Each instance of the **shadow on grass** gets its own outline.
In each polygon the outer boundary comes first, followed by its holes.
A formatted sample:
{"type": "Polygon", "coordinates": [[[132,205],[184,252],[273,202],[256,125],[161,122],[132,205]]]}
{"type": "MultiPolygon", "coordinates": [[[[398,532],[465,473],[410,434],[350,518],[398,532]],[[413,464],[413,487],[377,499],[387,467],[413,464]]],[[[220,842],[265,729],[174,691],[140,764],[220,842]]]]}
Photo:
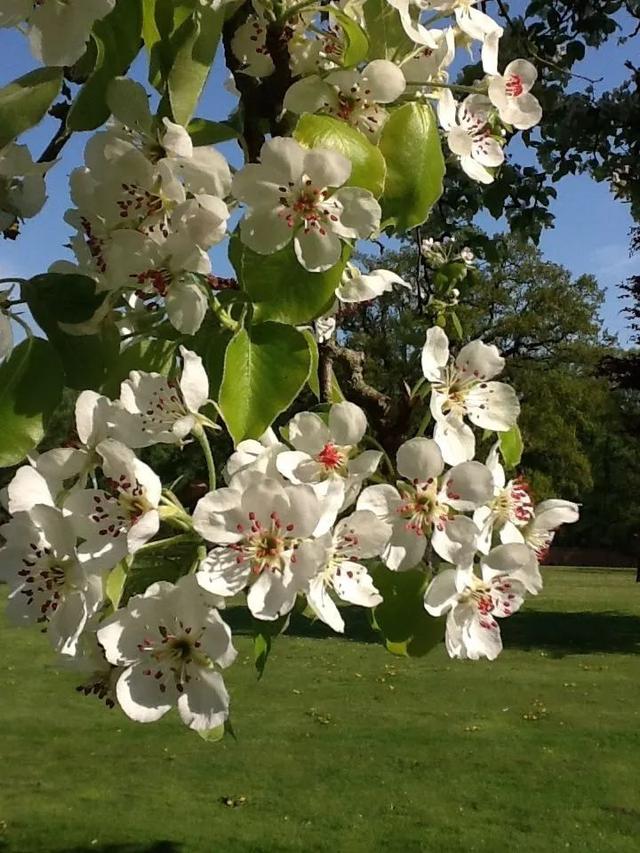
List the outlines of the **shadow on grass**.
{"type": "MultiPolygon", "coordinates": [[[[598,612],[550,612],[524,609],[509,619],[500,620],[505,647],[527,650],[542,649],[555,657],[570,654],[611,653],[631,654],[640,652],[640,617],[633,616],[612,611],[598,612]]],[[[367,611],[363,608],[345,606],[341,610],[345,623],[344,639],[357,642],[380,643],[379,635],[369,624],[367,611]]],[[[341,637],[319,620],[314,621],[295,612],[285,633],[289,636],[320,639],[341,637]]],[[[245,608],[233,607],[226,611],[225,617],[235,633],[251,635],[253,631],[250,612],[245,608]]]]}
{"type": "Polygon", "coordinates": [[[140,844],[133,843],[119,844],[87,845],[82,847],[66,848],[59,853],[180,853],[184,850],[183,845],[172,841],[159,841],[150,843],[140,844]]]}
{"type": "Polygon", "coordinates": [[[600,612],[552,612],[523,610],[508,620],[500,620],[505,648],[518,648],[526,650],[542,649],[557,657],[572,654],[609,653],[627,654],[640,653],[640,617],[633,616],[612,611],[600,612]]]}

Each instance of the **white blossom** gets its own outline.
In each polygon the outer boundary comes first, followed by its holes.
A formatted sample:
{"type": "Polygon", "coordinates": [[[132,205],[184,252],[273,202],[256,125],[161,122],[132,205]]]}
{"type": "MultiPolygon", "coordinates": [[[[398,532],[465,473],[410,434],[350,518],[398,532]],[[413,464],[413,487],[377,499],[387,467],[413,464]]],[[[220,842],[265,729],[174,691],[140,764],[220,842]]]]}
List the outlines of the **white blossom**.
{"type": "Polygon", "coordinates": [[[111,568],[128,555],[132,555],[158,532],[160,521],[158,508],[161,492],[160,480],[150,467],[137,458],[131,449],[113,439],[106,439],[98,444],[96,450],[102,460],[101,467],[107,482],[107,489],[83,489],[72,492],[64,503],[64,508],[78,536],[84,540],[77,550],[81,560],[90,560],[99,567],[111,568]]]}
{"type": "Polygon", "coordinates": [[[34,163],[27,146],[11,143],[0,150],[0,231],[7,229],[16,219],[21,220],[34,217],[42,208],[46,199],[46,190],[44,176],[51,164],[34,163]]]}
{"type": "Polygon", "coordinates": [[[393,571],[403,571],[415,567],[423,557],[429,540],[435,552],[446,561],[460,563],[470,558],[476,549],[478,530],[472,519],[462,514],[483,505],[493,493],[493,483],[490,471],[479,462],[467,461],[455,466],[445,473],[443,458],[438,445],[431,439],[417,437],[406,442],[399,448],[396,459],[398,472],[404,479],[396,488],[389,484],[371,485],[363,491],[357,502],[357,510],[371,510],[380,520],[392,526],[392,535],[382,555],[385,564],[393,571]]]}
{"type": "Polygon", "coordinates": [[[459,159],[462,169],[473,179],[486,184],[493,182],[494,176],[490,169],[497,168],[504,160],[504,153],[501,145],[494,135],[488,121],[491,104],[488,98],[480,95],[470,95],[457,105],[450,90],[445,90],[441,95],[438,102],[438,112],[441,125],[447,133],[447,141],[450,149],[459,159]]]}
{"type": "Polygon", "coordinates": [[[542,585],[536,557],[524,544],[503,544],[492,550],[481,562],[481,577],[477,575],[470,565],[445,570],[438,573],[426,590],[424,601],[427,612],[433,616],[447,614],[445,644],[450,657],[476,659],[482,658],[495,659],[503,648],[497,619],[510,616],[522,606],[526,591],[536,595],[542,585]]]}
{"type": "Polygon", "coordinates": [[[173,382],[158,373],[133,371],[121,386],[120,398],[125,409],[140,416],[142,430],[147,437],[147,443],[179,443],[202,422],[200,411],[209,399],[209,381],[200,356],[183,347],[179,348],[184,364],[179,382],[173,382]]]}
{"type": "Polygon", "coordinates": [[[392,62],[382,59],[372,60],[362,71],[350,69],[332,71],[325,76],[311,75],[294,82],[284,96],[284,108],[299,114],[323,112],[337,117],[358,128],[375,141],[378,137],[389,114],[379,105],[393,103],[404,91],[406,83],[402,71],[392,62]]]}
{"type": "Polygon", "coordinates": [[[364,482],[378,467],[382,453],[376,450],[358,451],[358,445],[366,434],[367,422],[364,412],[354,404],[346,401],[330,406],[327,424],[318,414],[307,412],[298,413],[289,423],[287,429],[287,439],[294,449],[280,452],[275,461],[278,471],[291,482],[310,484],[322,500],[328,503],[337,502],[337,510],[352,504],[364,482]]]}
{"type": "Polygon", "coordinates": [[[304,485],[284,485],[253,470],[252,472],[242,472],[232,479],[229,486],[210,492],[199,501],[193,515],[194,529],[206,540],[216,545],[201,564],[196,576],[203,588],[216,595],[233,596],[248,587],[247,605],[257,619],[273,620],[291,610],[298,594],[304,590],[309,579],[316,573],[324,554],[324,548],[313,535],[328,529],[335,519],[335,509],[328,519],[323,518],[323,508],[312,487],[304,485]]]}
{"type": "Polygon", "coordinates": [[[496,347],[476,340],[464,345],[455,359],[450,359],[448,338],[442,328],[434,327],[428,330],[422,353],[422,368],[424,376],[431,384],[431,411],[435,420],[434,438],[441,449],[445,462],[453,464],[472,459],[475,454],[475,438],[472,430],[464,420],[466,416],[473,425],[485,430],[507,431],[516,423],[520,408],[515,391],[507,384],[490,380],[504,369],[504,360],[496,347]]]}
{"type": "Polygon", "coordinates": [[[195,582],[192,575],[181,577],[175,585],[165,582],[153,583],[143,595],[130,598],[126,608],[121,608],[98,629],[97,636],[108,660],[115,666],[123,668],[116,685],[116,696],[121,709],[133,720],[144,723],[157,721],[175,705],[183,722],[192,729],[205,732],[222,725],[228,717],[229,696],[218,668],[225,668],[232,664],[236,656],[230,630],[195,582]]]}
{"type": "Polygon", "coordinates": [[[367,511],[357,511],[337,523],[334,531],[321,537],[320,542],[326,549],[320,571],[310,580],[306,593],[308,604],[317,616],[337,632],[344,632],[344,621],[331,595],[332,591],[343,602],[371,608],[381,603],[382,599],[366,567],[359,561],[380,555],[391,534],[391,527],[377,518],[375,514],[367,511]]]}
{"type": "Polygon", "coordinates": [[[55,650],[64,655],[75,655],[80,635],[90,618],[95,614],[103,599],[102,575],[94,564],[80,562],[76,550],[76,536],[72,527],[59,509],[48,505],[36,504],[27,511],[16,511],[11,519],[1,530],[6,543],[0,551],[0,578],[11,585],[7,610],[8,618],[17,623],[42,624],[55,650]]]}
{"type": "Polygon", "coordinates": [[[530,92],[537,78],[537,72],[534,66],[526,60],[520,59],[510,62],[506,67],[503,75],[490,76],[488,86],[488,94],[491,101],[496,107],[503,122],[522,130],[529,129],[540,122],[542,115],[542,109],[537,99],[530,92]]]}
{"type": "Polygon", "coordinates": [[[259,254],[270,254],[286,246],[292,239],[298,261],[310,272],[327,270],[340,260],[343,240],[369,237],[378,228],[381,214],[380,206],[369,191],[356,187],[343,187],[351,172],[351,162],[336,152],[320,148],[308,150],[291,138],[276,137],[266,142],[261,149],[260,164],[248,164],[233,177],[232,193],[249,208],[249,213],[241,220],[240,231],[243,242],[259,254]]]}
{"type": "Polygon", "coordinates": [[[351,263],[347,263],[339,286],[336,290],[336,296],[343,303],[356,303],[370,300],[376,298],[384,293],[393,291],[392,285],[397,284],[411,290],[412,286],[393,271],[382,269],[374,270],[369,273],[364,273],[351,263]]]}

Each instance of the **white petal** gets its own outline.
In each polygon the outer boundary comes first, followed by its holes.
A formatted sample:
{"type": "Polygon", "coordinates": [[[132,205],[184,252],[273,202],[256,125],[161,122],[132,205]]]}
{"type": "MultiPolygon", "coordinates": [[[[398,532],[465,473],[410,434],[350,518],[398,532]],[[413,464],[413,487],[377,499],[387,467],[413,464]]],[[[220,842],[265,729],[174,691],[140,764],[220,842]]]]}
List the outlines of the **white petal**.
{"type": "Polygon", "coordinates": [[[484,382],[472,388],[465,400],[465,406],[470,421],[484,430],[508,431],[516,422],[520,413],[520,405],[515,392],[511,386],[501,382],[484,382]]]}
{"type": "Polygon", "coordinates": [[[335,91],[316,75],[311,75],[294,82],[285,93],[283,104],[284,109],[300,114],[307,112],[314,113],[332,105],[336,100],[335,91]]]}
{"type": "Polygon", "coordinates": [[[321,188],[330,187],[341,187],[348,179],[351,173],[352,167],[350,160],[339,152],[321,148],[314,148],[305,154],[303,165],[303,173],[311,179],[314,185],[321,188]]]}
{"type": "Polygon", "coordinates": [[[180,351],[183,361],[183,369],[180,381],[180,389],[188,409],[197,414],[206,402],[209,396],[209,381],[200,356],[181,346],[180,351]]]}
{"type": "Polygon", "coordinates": [[[335,631],[340,633],[344,633],[344,621],[337,606],[331,597],[323,576],[320,574],[310,581],[306,594],[307,600],[310,607],[319,619],[320,619],[335,631]]]}
{"type": "Polygon", "coordinates": [[[189,672],[190,680],[185,684],[184,692],[180,694],[177,701],[178,711],[183,722],[192,729],[198,731],[206,731],[222,725],[229,715],[229,696],[222,677],[220,673],[200,667],[192,667],[189,672]]]}
{"type": "Polygon", "coordinates": [[[377,607],[383,600],[365,567],[358,563],[351,561],[344,561],[336,569],[332,577],[333,588],[341,599],[353,604],[365,607],[377,607]]]}
{"type": "Polygon", "coordinates": [[[430,381],[436,381],[441,378],[442,368],[446,366],[449,359],[449,344],[448,339],[444,331],[439,327],[432,327],[427,332],[425,345],[423,346],[421,359],[423,375],[430,381]]]}
{"type": "Polygon", "coordinates": [[[364,69],[361,76],[361,90],[366,94],[368,99],[381,103],[392,103],[405,91],[406,82],[401,70],[395,63],[382,59],[376,59],[369,63],[364,69]]]}
{"type": "Polygon", "coordinates": [[[579,518],[579,508],[578,504],[568,501],[559,499],[550,499],[540,503],[535,509],[535,517],[531,525],[534,530],[553,531],[563,524],[577,522],[579,518]]]}
{"type": "Polygon", "coordinates": [[[432,538],[432,545],[435,552],[445,561],[457,565],[467,565],[472,558],[477,546],[478,529],[471,519],[462,515],[452,517],[434,527],[432,538]]]}
{"type": "Polygon", "coordinates": [[[334,443],[344,446],[350,446],[357,445],[363,437],[367,428],[367,419],[362,409],[354,404],[346,401],[332,405],[329,414],[329,429],[334,443]]]}
{"type": "Polygon", "coordinates": [[[425,592],[424,599],[424,607],[429,614],[437,617],[449,611],[453,605],[457,597],[457,593],[455,579],[455,570],[451,569],[447,569],[438,573],[429,584],[425,592]]]}
{"type": "Polygon", "coordinates": [[[328,427],[316,413],[302,412],[293,417],[288,426],[288,439],[295,449],[313,456],[321,452],[324,446],[331,442],[331,435],[328,427]]]}
{"type": "Polygon", "coordinates": [[[483,577],[490,579],[498,575],[506,575],[521,582],[530,594],[536,594],[543,588],[542,579],[539,569],[538,562],[534,553],[527,545],[518,543],[511,543],[497,546],[485,557],[481,565],[483,577]]]}
{"type": "Polygon", "coordinates": [[[350,235],[344,234],[344,236],[358,237],[363,239],[369,237],[378,230],[380,224],[381,212],[380,206],[370,191],[356,187],[344,187],[335,192],[332,199],[341,203],[343,207],[340,223],[342,227],[348,229],[353,233],[350,235]]]}
{"type": "Polygon", "coordinates": [[[398,450],[396,458],[398,473],[409,481],[417,480],[423,482],[436,478],[442,473],[444,466],[441,450],[434,440],[421,437],[416,437],[403,443],[398,450]]]}
{"type": "Polygon", "coordinates": [[[446,476],[442,488],[442,499],[455,509],[459,511],[470,511],[475,509],[491,500],[494,494],[494,483],[492,475],[486,465],[476,461],[467,461],[453,467],[446,476]]]}
{"type": "Polygon", "coordinates": [[[124,671],[118,680],[116,687],[116,694],[119,704],[126,715],[135,721],[143,723],[155,722],[168,712],[176,700],[177,692],[172,678],[166,675],[161,679],[157,679],[152,675],[145,675],[149,670],[149,663],[145,661],[135,664],[124,671]],[[165,687],[164,692],[160,689],[161,685],[165,687]]]}
{"type": "Polygon", "coordinates": [[[475,437],[470,427],[454,415],[449,413],[444,419],[436,421],[433,436],[441,450],[444,461],[448,464],[453,465],[472,459],[475,454],[475,437]]]}
{"type": "Polygon", "coordinates": [[[296,256],[301,265],[310,272],[323,272],[334,266],[340,260],[342,245],[340,239],[332,232],[326,230],[323,235],[318,228],[300,229],[294,237],[294,247],[296,256]]]}

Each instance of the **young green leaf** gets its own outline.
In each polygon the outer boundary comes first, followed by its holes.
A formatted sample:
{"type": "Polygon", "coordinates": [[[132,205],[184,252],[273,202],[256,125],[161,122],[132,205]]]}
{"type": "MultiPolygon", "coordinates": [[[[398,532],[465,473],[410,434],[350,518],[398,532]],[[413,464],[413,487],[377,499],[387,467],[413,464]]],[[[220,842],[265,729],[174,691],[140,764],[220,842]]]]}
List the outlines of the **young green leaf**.
{"type": "Polygon", "coordinates": [[[266,322],[248,329],[242,329],[234,335],[226,351],[223,377],[219,395],[219,403],[224,420],[235,443],[248,438],[259,438],[279,414],[291,404],[307,380],[311,365],[311,357],[306,339],[302,333],[290,326],[273,322],[266,322]]]}
{"type": "Polygon", "coordinates": [[[304,269],[297,260],[292,244],[270,255],[258,255],[242,243],[235,235],[230,242],[229,257],[242,287],[254,304],[254,318],[256,322],[271,320],[297,325],[306,323],[328,311],[335,299],[335,289],[339,285],[343,270],[350,254],[349,246],[344,245],[341,261],[324,273],[311,273],[304,269]]]}
{"type": "Polygon", "coordinates": [[[173,116],[176,122],[183,125],[188,124],[197,105],[210,72],[215,56],[224,18],[224,10],[207,7],[201,9],[182,24],[175,34],[174,39],[177,48],[168,79],[169,99],[173,116]]]}
{"type": "Polygon", "coordinates": [[[142,26],[142,0],[119,0],[112,12],[104,18],[96,22],[92,36],[96,45],[96,63],[93,71],[73,102],[67,120],[67,127],[73,131],[95,130],[109,118],[110,110],[107,101],[107,91],[110,81],[126,72],[140,50],[142,26]]]}
{"type": "Polygon", "coordinates": [[[0,89],[0,149],[14,140],[22,133],[38,124],[60,92],[62,84],[62,69],[54,67],[38,68],[17,79],[0,89]]]}
{"type": "Polygon", "coordinates": [[[9,358],[0,365],[0,468],[18,464],[44,437],[47,421],[60,401],[63,385],[63,372],[60,360],[51,344],[43,339],[30,337],[16,347],[9,358]]]}
{"type": "Polygon", "coordinates": [[[524,446],[521,433],[517,423],[508,431],[499,433],[500,451],[507,468],[514,468],[520,463],[524,446]]]}
{"type": "Polygon", "coordinates": [[[380,141],[380,149],[386,161],[387,175],[384,195],[381,200],[383,215],[383,225],[394,225],[396,231],[402,232],[417,226],[425,221],[431,209],[442,193],[445,168],[436,119],[430,106],[416,103],[408,103],[393,111],[385,124],[380,141]]]}

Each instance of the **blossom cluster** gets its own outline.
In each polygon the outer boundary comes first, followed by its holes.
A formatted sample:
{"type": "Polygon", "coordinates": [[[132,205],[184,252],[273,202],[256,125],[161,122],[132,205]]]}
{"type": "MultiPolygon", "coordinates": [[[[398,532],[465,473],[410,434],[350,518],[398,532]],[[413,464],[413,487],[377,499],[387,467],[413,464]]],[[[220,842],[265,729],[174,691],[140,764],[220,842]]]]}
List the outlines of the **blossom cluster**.
{"type": "Polygon", "coordinates": [[[220,670],[230,666],[235,656],[230,629],[221,615],[228,600],[243,593],[254,619],[271,622],[290,613],[297,601],[304,599],[313,615],[339,633],[345,628],[341,602],[373,609],[383,601],[368,568],[375,559],[395,572],[427,567],[431,550],[443,564],[426,589],[423,606],[430,615],[447,613],[446,646],[452,657],[494,658],[502,648],[497,619],[508,616],[543,585],[538,565],[560,524],[577,520],[577,505],[556,499],[535,506],[522,479],[507,481],[495,444],[484,463],[475,460],[474,426],[500,433],[513,427],[519,408],[512,388],[494,379],[505,365],[496,348],[474,340],[451,359],[445,334],[437,327],[429,330],[422,354],[425,379],[430,383],[434,438],[415,437],[400,445],[395,458],[396,486],[385,481],[379,472],[383,453],[367,435],[367,419],[360,407],[346,401],[332,405],[327,412],[298,412],[277,435],[270,429],[260,440],[242,440],[224,465],[225,485],[209,490],[190,513],[140,457],[142,449],[161,442],[183,446],[193,438],[207,445],[206,431],[217,427],[201,357],[182,347],[182,372],[175,382],[157,373],[131,372],[115,401],[87,390],[76,401],[76,444],[35,455],[17,471],[7,490],[6,505],[12,519],[1,529],[5,544],[0,551],[0,575],[11,587],[7,612],[15,622],[41,624],[55,651],[87,671],[83,688],[120,707],[133,721],[155,721],[175,705],[187,726],[203,732],[221,725],[228,715],[229,699],[220,670]],[[144,553],[174,546],[177,541],[190,545],[192,555],[175,583],[153,582],[136,594],[126,594],[130,582],[136,585],[144,553]],[[113,595],[114,578],[121,578],[120,593],[113,595]]]}

